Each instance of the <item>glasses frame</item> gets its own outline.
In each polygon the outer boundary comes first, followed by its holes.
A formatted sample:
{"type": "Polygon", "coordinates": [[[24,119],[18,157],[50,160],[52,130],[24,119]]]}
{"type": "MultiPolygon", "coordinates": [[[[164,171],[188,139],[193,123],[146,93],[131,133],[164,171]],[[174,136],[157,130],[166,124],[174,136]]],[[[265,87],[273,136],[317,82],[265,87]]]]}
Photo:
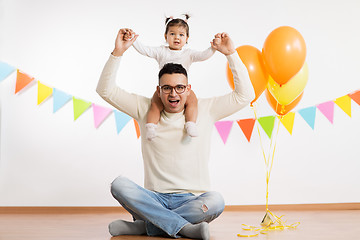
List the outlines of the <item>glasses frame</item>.
{"type": "Polygon", "coordinates": [[[188,85],[179,84],[175,86],[165,85],[159,86],[162,92],[166,94],[171,94],[173,91],[174,89],[177,94],[181,94],[185,92],[188,86],[188,85]],[[183,86],[184,88],[184,90],[180,92],[176,90],[176,86],[177,87],[179,86],[183,86]],[[169,87],[172,89],[168,92],[166,92],[162,89],[165,87],[169,87]]]}

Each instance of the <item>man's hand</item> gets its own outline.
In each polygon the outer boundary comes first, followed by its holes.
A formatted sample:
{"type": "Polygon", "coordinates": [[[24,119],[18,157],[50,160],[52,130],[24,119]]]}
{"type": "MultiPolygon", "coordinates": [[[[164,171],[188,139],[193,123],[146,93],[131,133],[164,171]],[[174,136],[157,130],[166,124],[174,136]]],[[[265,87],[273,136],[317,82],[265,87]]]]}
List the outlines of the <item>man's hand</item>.
{"type": "Polygon", "coordinates": [[[225,55],[230,55],[236,51],[234,47],[234,45],[231,39],[227,33],[219,33],[217,34],[216,34],[212,42],[211,43],[212,48],[224,54],[225,55]]]}
{"type": "Polygon", "coordinates": [[[119,30],[115,43],[115,47],[113,52],[111,53],[115,56],[122,56],[125,51],[131,46],[138,36],[132,30],[127,28],[124,28],[119,30]]]}

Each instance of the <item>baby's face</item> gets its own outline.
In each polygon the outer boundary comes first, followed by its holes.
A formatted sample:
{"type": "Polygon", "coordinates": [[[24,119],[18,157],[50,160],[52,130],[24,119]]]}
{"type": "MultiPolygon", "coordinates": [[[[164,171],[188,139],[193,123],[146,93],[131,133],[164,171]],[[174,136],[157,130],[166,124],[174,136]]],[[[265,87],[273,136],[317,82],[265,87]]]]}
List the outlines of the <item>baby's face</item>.
{"type": "Polygon", "coordinates": [[[183,46],[187,43],[188,37],[185,28],[180,26],[171,26],[173,27],[169,27],[168,31],[165,35],[165,38],[168,44],[169,44],[169,48],[172,50],[181,50],[183,46]]]}

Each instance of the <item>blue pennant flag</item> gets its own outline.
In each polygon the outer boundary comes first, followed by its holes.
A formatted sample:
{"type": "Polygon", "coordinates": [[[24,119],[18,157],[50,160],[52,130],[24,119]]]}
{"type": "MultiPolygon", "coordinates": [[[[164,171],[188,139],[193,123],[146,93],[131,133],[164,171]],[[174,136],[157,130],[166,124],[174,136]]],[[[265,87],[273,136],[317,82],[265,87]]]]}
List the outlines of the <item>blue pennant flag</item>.
{"type": "Polygon", "coordinates": [[[114,110],[115,119],[117,128],[117,133],[119,134],[120,132],[123,128],[132,118],[126,114],[117,110],[114,110]]]}
{"type": "Polygon", "coordinates": [[[16,70],[17,69],[11,66],[6,63],[0,61],[0,82],[7,78],[10,74],[16,70]]]}
{"type": "Polygon", "coordinates": [[[303,118],[312,129],[314,130],[315,119],[316,113],[316,106],[311,106],[313,107],[303,108],[305,109],[300,109],[298,112],[303,118]]]}
{"type": "Polygon", "coordinates": [[[54,113],[62,107],[70,100],[72,99],[72,96],[64,92],[54,88],[53,91],[53,113],[54,113]]]}

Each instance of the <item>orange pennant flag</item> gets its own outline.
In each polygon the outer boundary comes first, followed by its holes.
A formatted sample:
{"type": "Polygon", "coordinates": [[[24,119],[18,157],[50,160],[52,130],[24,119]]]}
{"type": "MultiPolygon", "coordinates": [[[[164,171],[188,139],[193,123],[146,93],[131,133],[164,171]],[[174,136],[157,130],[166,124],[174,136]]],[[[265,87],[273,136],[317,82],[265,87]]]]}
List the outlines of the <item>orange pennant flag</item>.
{"type": "Polygon", "coordinates": [[[278,116],[278,117],[283,125],[287,130],[290,134],[291,136],[292,132],[294,123],[295,116],[295,112],[291,112],[287,113],[288,114],[282,116],[278,116]]]}
{"type": "Polygon", "coordinates": [[[18,69],[17,70],[17,76],[16,83],[15,94],[16,94],[29,84],[31,82],[34,80],[34,77],[32,77],[28,75],[27,74],[22,72],[18,69]]]}
{"type": "Polygon", "coordinates": [[[138,122],[134,119],[133,118],[134,122],[135,128],[137,136],[138,140],[140,136],[140,128],[138,122]]]}
{"type": "Polygon", "coordinates": [[[339,98],[338,98],[334,101],[350,118],[351,116],[351,99],[348,95],[344,95],[346,96],[343,96],[339,98]]]}
{"type": "Polygon", "coordinates": [[[358,104],[360,105],[360,90],[356,91],[352,93],[348,94],[350,98],[358,104]]]}
{"type": "Polygon", "coordinates": [[[249,142],[250,142],[251,134],[252,136],[253,129],[256,119],[252,118],[251,119],[247,119],[237,120],[237,122],[239,126],[244,134],[248,141],[249,142]]]}

